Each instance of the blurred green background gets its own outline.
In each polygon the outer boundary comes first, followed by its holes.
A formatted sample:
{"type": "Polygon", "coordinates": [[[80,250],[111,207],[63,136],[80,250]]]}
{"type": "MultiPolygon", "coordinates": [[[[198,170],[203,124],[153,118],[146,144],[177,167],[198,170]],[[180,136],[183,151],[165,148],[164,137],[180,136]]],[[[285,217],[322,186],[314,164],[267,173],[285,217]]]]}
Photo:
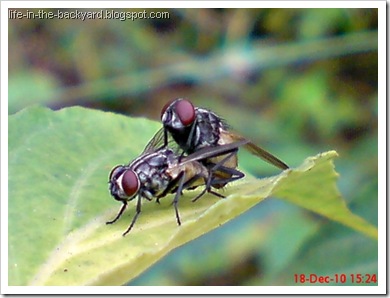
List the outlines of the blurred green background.
{"type": "MultiPolygon", "coordinates": [[[[169,12],[169,17],[164,19],[112,20],[9,19],[9,115],[36,103],[56,109],[77,105],[134,116],[143,116],[159,121],[161,108],[168,100],[179,97],[188,97],[198,106],[209,108],[226,119],[233,128],[280,158],[292,167],[299,165],[305,157],[333,149],[341,155],[336,162],[336,170],[340,173],[339,188],[352,211],[377,226],[378,200],[378,92],[378,9],[146,9],[146,13],[155,12],[169,12]]],[[[294,274],[307,273],[324,274],[377,273],[377,243],[351,230],[276,199],[271,198],[236,219],[206,235],[175,250],[136,279],[129,285],[295,285],[294,274]]],[[[240,168],[252,175],[262,177],[277,174],[278,170],[242,151],[240,158],[240,168]]],[[[122,9],[115,12],[141,12],[145,9],[122,9]]],[[[82,11],[98,11],[102,9],[78,9],[82,11]]],[[[44,9],[55,13],[58,9],[44,9]]]]}

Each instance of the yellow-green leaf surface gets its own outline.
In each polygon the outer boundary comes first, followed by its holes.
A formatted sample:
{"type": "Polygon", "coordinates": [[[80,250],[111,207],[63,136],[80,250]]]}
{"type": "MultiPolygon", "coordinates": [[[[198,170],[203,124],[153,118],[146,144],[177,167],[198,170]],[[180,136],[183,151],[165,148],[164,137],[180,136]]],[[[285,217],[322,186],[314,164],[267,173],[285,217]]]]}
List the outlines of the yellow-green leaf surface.
{"type": "Polygon", "coordinates": [[[195,203],[190,201],[199,191],[187,191],[181,198],[179,204],[182,226],[178,227],[171,202],[172,196],[162,198],[161,205],[144,200],[141,214],[134,228],[125,238],[121,235],[128,226],[135,212],[135,204],[130,204],[125,214],[117,223],[107,226],[105,222],[113,218],[121,204],[109,196],[108,189],[108,175],[112,167],[118,164],[125,164],[137,157],[147,142],[160,127],[159,123],[143,119],[131,118],[114,114],[75,107],[54,112],[45,108],[31,107],[9,117],[9,285],[121,285],[134,278],[173,249],[200,236],[234,218],[268,197],[273,196],[286,200],[348,226],[372,238],[377,238],[377,229],[363,219],[350,212],[336,187],[337,174],[334,170],[333,159],[338,155],[334,150],[306,159],[302,165],[270,178],[258,180],[253,178],[247,178],[227,186],[222,192],[227,199],[221,199],[207,194],[195,203]]]}

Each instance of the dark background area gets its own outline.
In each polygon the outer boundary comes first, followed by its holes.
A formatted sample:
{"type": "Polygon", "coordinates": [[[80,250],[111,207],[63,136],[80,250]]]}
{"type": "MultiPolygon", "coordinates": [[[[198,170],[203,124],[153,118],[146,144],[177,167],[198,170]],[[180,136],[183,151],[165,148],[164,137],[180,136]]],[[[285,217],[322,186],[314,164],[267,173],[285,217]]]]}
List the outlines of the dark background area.
{"type": "MultiPolygon", "coordinates": [[[[9,115],[33,104],[39,104],[58,109],[76,105],[138,117],[145,117],[159,121],[161,109],[167,101],[179,97],[188,97],[195,105],[208,108],[220,115],[236,130],[271,152],[293,167],[298,166],[306,157],[330,150],[337,150],[340,156],[336,161],[336,169],[340,174],[338,187],[351,210],[377,226],[378,200],[378,9],[146,9],[147,15],[151,12],[169,12],[169,19],[110,20],[9,19],[9,115]]],[[[271,199],[260,204],[241,216],[212,232],[177,249],[134,281],[131,285],[294,285],[294,274],[305,273],[329,274],[377,273],[377,243],[351,230],[276,199],[271,199]]],[[[278,170],[242,151],[239,168],[259,178],[276,174],[278,170]]],[[[123,9],[116,12],[144,11],[142,9],[123,9]]],[[[58,9],[45,9],[54,12],[58,9]]]]}

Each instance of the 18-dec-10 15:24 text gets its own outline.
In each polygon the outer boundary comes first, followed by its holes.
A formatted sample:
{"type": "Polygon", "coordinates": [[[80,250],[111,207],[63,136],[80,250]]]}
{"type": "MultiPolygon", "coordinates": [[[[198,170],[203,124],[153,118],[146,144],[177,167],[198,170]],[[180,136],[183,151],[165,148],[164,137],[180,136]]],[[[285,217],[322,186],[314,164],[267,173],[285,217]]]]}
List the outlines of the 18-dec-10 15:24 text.
{"type": "Polygon", "coordinates": [[[325,275],[320,275],[311,273],[313,274],[294,274],[294,282],[298,284],[328,284],[332,283],[341,284],[349,283],[356,284],[377,284],[377,274],[363,274],[359,273],[353,274],[347,274],[341,273],[343,274],[325,275]]]}

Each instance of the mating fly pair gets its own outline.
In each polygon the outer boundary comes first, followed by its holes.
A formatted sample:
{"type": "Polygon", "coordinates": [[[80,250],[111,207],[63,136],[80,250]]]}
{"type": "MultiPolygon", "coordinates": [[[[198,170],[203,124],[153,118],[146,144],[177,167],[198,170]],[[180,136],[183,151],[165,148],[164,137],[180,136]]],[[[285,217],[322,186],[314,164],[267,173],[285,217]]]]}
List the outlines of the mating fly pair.
{"type": "Polygon", "coordinates": [[[192,200],[195,201],[205,193],[208,192],[220,197],[225,197],[213,191],[211,187],[218,189],[235,180],[241,179],[245,175],[237,169],[237,150],[242,145],[252,153],[283,170],[289,168],[286,164],[268,152],[252,143],[245,138],[230,131],[225,123],[214,113],[205,109],[194,107],[190,101],[180,98],[168,103],[162,110],[161,116],[163,128],[156,133],[141,155],[127,166],[117,166],[111,171],[109,184],[110,192],[112,196],[123,204],[117,216],[106,224],[111,224],[117,221],[123,213],[127,206],[127,202],[132,200],[138,195],[135,215],[130,225],[123,235],[127,234],[132,228],[141,210],[141,201],[142,197],[150,201],[154,198],[158,200],[170,193],[176,193],[173,202],[178,224],[181,224],[177,206],[178,201],[183,189],[194,189],[203,184],[204,190],[192,200]]]}
{"type": "Polygon", "coordinates": [[[192,200],[195,201],[207,192],[223,198],[224,196],[213,191],[211,187],[219,188],[219,185],[227,183],[241,178],[242,174],[240,171],[228,168],[223,166],[224,161],[237,152],[239,146],[244,145],[247,141],[242,141],[213,148],[211,150],[207,148],[200,150],[188,156],[181,157],[175,150],[168,147],[157,148],[155,144],[160,143],[161,135],[156,134],[145,148],[142,154],[128,165],[119,165],[113,168],[109,177],[109,189],[112,196],[123,204],[116,217],[111,221],[106,224],[111,224],[117,221],[121,216],[127,207],[127,203],[137,197],[136,212],[129,227],[123,234],[124,237],[133,227],[141,211],[141,205],[142,197],[150,201],[155,198],[158,203],[159,199],[171,193],[176,193],[173,201],[177,222],[179,226],[181,223],[177,205],[183,190],[196,188],[203,185],[204,187],[203,191],[192,200]],[[200,161],[222,155],[227,154],[226,158],[217,164],[205,166],[200,161]],[[216,169],[230,177],[228,179],[216,177],[212,174],[216,169]]]}

